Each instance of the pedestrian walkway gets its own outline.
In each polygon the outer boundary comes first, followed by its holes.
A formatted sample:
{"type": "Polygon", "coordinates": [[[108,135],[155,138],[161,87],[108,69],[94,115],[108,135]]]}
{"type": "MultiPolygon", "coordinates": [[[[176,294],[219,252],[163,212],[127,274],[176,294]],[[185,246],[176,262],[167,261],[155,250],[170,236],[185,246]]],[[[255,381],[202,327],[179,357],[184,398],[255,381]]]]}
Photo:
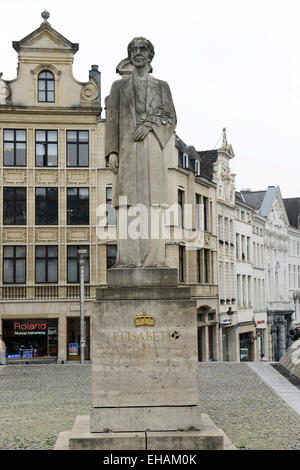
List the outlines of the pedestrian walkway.
{"type": "MultiPolygon", "coordinates": [[[[69,364],[59,365],[55,364],[37,365],[8,365],[0,367],[0,401],[1,405],[0,420],[0,450],[18,450],[22,449],[39,450],[53,449],[59,432],[71,430],[77,415],[89,415],[91,408],[91,364],[69,364]]],[[[216,426],[224,431],[236,448],[252,450],[300,450],[300,417],[251,366],[247,363],[228,363],[208,362],[199,364],[199,405],[202,412],[208,414],[216,426]]],[[[272,373],[272,367],[267,364],[263,371],[272,373]]],[[[257,364],[259,371],[266,365],[257,364]]]]}
{"type": "Polygon", "coordinates": [[[264,382],[267,385],[284,401],[295,411],[300,415],[300,390],[299,390],[277,371],[274,369],[270,363],[256,363],[248,363],[248,365],[264,382]]]}

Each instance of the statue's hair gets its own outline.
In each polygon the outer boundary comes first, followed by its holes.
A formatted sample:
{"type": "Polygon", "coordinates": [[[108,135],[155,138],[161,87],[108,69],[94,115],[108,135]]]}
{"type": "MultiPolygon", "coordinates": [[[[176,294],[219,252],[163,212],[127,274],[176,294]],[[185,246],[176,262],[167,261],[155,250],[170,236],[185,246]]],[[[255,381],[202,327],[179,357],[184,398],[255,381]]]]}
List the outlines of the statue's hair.
{"type": "Polygon", "coordinates": [[[148,47],[150,56],[150,62],[151,62],[155,54],[154,47],[152,43],[147,39],[143,37],[135,37],[128,45],[127,49],[128,53],[128,58],[130,62],[130,58],[132,46],[135,40],[141,40],[145,41],[148,47]]]}

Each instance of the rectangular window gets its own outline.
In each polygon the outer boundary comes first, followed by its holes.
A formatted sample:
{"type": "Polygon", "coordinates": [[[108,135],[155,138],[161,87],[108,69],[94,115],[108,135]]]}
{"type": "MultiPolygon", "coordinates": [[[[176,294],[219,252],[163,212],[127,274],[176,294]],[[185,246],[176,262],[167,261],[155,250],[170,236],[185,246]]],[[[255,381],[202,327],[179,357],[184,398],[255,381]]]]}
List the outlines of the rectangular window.
{"type": "Polygon", "coordinates": [[[116,225],[116,213],[115,209],[112,205],[112,187],[107,187],[106,190],[106,211],[107,217],[106,221],[107,225],[116,225]]]}
{"type": "Polygon", "coordinates": [[[178,153],[178,166],[182,168],[183,168],[183,152],[179,150],[178,153]]]}
{"type": "Polygon", "coordinates": [[[49,245],[47,246],[36,246],[35,251],[35,283],[58,283],[58,246],[49,245]]]}
{"type": "Polygon", "coordinates": [[[4,142],[4,166],[26,166],[26,130],[5,129],[3,138],[4,142]]]}
{"type": "Polygon", "coordinates": [[[208,231],[208,223],[209,211],[209,207],[208,202],[209,202],[207,197],[203,197],[203,201],[204,217],[204,231],[208,231]]]}
{"type": "Polygon", "coordinates": [[[210,256],[210,250],[206,249],[204,249],[204,283],[209,283],[209,276],[210,268],[209,270],[210,256]]]}
{"type": "Polygon", "coordinates": [[[196,195],[196,209],[195,207],[196,215],[196,228],[198,231],[201,227],[201,195],[197,194],[196,195]]]}
{"type": "Polygon", "coordinates": [[[50,188],[36,188],[35,193],[35,221],[36,225],[58,225],[58,188],[48,187],[50,188]]]}
{"type": "Polygon", "coordinates": [[[242,302],[241,287],[241,275],[237,274],[237,294],[238,306],[242,306],[242,302]]]}
{"type": "Polygon", "coordinates": [[[3,187],[3,225],[26,225],[26,187],[3,187]]]}
{"type": "Polygon", "coordinates": [[[184,246],[179,246],[179,282],[184,282],[184,264],[185,258],[184,254],[185,248],[184,246]]]}
{"type": "Polygon", "coordinates": [[[107,269],[109,269],[113,267],[116,261],[117,255],[117,245],[107,245],[107,269]]]}
{"type": "Polygon", "coordinates": [[[202,250],[198,249],[196,251],[197,272],[197,283],[201,283],[202,282],[201,267],[201,254],[202,250]]]}
{"type": "Polygon", "coordinates": [[[67,225],[89,225],[89,188],[67,188],[67,225]]]}
{"type": "Polygon", "coordinates": [[[88,167],[89,163],[89,131],[67,131],[67,167],[88,167]]]}
{"type": "Polygon", "coordinates": [[[26,246],[3,246],[3,284],[26,284],[26,246]]]}
{"type": "Polygon", "coordinates": [[[35,136],[36,140],[36,167],[57,167],[58,163],[58,132],[55,130],[36,130],[35,136]]]}
{"type": "Polygon", "coordinates": [[[80,283],[80,266],[78,256],[78,250],[83,249],[87,250],[87,254],[85,258],[84,271],[84,282],[89,284],[90,277],[89,246],[81,246],[73,245],[67,247],[67,283],[80,283]]]}
{"type": "Polygon", "coordinates": [[[182,227],[183,226],[184,214],[184,191],[182,190],[178,190],[178,225],[182,227]]]}
{"type": "Polygon", "coordinates": [[[252,304],[252,291],[251,276],[248,276],[248,306],[249,308],[252,304]]]}
{"type": "Polygon", "coordinates": [[[247,237],[247,261],[250,261],[250,237],[247,237]]]}
{"type": "Polygon", "coordinates": [[[236,259],[239,260],[240,258],[240,236],[237,232],[236,234],[236,259]]]}

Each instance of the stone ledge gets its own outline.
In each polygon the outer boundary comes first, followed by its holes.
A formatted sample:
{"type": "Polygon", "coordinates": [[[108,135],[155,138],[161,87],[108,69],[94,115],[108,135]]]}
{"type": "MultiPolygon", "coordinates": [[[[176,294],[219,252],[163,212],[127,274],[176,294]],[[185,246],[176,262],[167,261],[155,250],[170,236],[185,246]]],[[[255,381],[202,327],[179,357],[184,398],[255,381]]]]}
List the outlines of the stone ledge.
{"type": "Polygon", "coordinates": [[[134,300],[181,300],[186,301],[191,299],[191,291],[190,287],[132,287],[114,288],[108,287],[110,288],[96,288],[96,302],[107,301],[134,300]]]}
{"type": "Polygon", "coordinates": [[[164,267],[160,267],[156,268],[112,268],[107,271],[107,283],[109,287],[176,287],[178,284],[178,270],[174,268],[164,267]]]}
{"type": "Polygon", "coordinates": [[[200,431],[205,421],[202,417],[201,409],[196,405],[193,406],[149,406],[114,408],[92,408],[91,415],[90,428],[91,432],[137,432],[160,431],[187,431],[192,429],[200,431]]]}
{"type": "Polygon", "coordinates": [[[181,431],[173,432],[169,431],[163,432],[142,432],[104,433],[91,433],[89,424],[90,420],[90,416],[77,416],[72,431],[60,433],[53,450],[215,450],[234,449],[229,440],[222,430],[218,429],[206,414],[201,414],[201,431],[181,431]]]}

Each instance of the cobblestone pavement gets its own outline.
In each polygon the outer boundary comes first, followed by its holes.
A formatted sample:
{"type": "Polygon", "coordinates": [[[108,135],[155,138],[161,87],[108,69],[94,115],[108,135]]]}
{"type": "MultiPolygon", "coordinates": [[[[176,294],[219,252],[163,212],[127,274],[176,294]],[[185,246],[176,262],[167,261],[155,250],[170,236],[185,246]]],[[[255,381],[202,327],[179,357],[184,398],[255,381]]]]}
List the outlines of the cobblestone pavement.
{"type": "Polygon", "coordinates": [[[0,449],[32,449],[37,450],[52,449],[56,441],[59,432],[72,429],[76,415],[85,415],[90,413],[91,393],[91,368],[90,364],[82,365],[54,365],[13,365],[5,366],[0,373],[0,449]]]}
{"type": "MultiPolygon", "coordinates": [[[[91,365],[68,364],[66,365],[13,365],[0,367],[0,450],[9,449],[52,449],[60,431],[70,430],[76,416],[89,414],[91,401],[91,365]]],[[[300,449],[300,418],[260,380],[247,364],[223,363],[199,363],[200,407],[210,416],[217,426],[222,428],[238,449],[300,449]]]]}
{"type": "Polygon", "coordinates": [[[300,450],[300,417],[273,392],[250,368],[246,363],[212,363],[199,363],[200,405],[204,412],[208,414],[217,426],[222,428],[237,448],[251,450],[300,450]]]}

